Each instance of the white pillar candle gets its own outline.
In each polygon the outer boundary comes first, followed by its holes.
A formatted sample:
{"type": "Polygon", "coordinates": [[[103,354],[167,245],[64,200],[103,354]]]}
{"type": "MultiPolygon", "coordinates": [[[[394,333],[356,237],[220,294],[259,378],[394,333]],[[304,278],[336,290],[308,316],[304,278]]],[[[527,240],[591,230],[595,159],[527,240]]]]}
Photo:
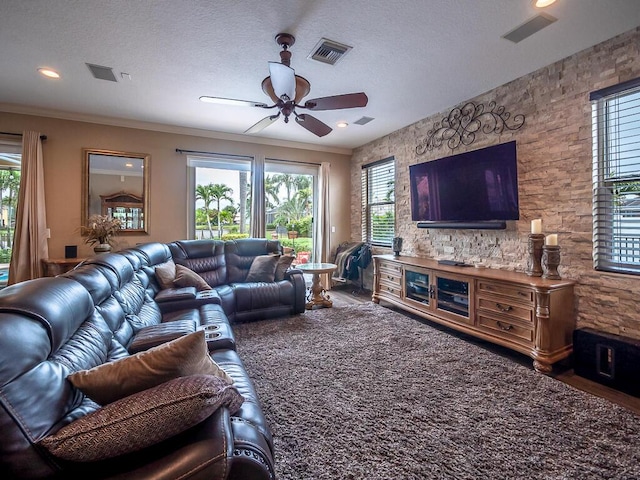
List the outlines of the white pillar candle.
{"type": "Polygon", "coordinates": [[[557,246],[557,234],[551,234],[545,237],[545,244],[549,246],[557,246]]]}
{"type": "Polygon", "coordinates": [[[531,233],[534,234],[541,234],[542,230],[541,219],[535,219],[531,221],[531,233]]]}

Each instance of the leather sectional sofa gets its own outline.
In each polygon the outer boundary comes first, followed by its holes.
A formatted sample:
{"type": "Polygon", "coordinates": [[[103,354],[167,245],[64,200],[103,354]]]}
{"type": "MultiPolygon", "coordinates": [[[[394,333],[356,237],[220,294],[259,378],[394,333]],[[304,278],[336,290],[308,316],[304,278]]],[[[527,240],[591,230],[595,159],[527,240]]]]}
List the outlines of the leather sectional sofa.
{"type": "MultiPolygon", "coordinates": [[[[280,252],[279,242],[261,239],[247,239],[224,242],[207,240],[144,244],[127,250],[92,257],[67,274],[23,282],[0,290],[0,468],[3,478],[234,479],[274,479],[272,437],[252,382],[237,352],[231,323],[304,312],[305,283],[301,271],[293,269],[280,273],[281,280],[247,282],[255,258],[280,252]],[[98,415],[117,403],[99,404],[70,382],[69,378],[125,360],[171,346],[187,336],[199,335],[204,330],[204,358],[211,357],[233,381],[232,389],[243,398],[241,405],[229,409],[229,401],[187,429],[162,438],[165,419],[153,416],[162,410],[142,407],[143,413],[127,420],[161,437],[158,442],[105,458],[89,456],[95,447],[101,452],[128,442],[127,432],[109,431],[110,435],[93,435],[84,447],[78,437],[71,437],[70,445],[90,460],[62,457],[48,447],[52,438],[92,416],[98,415]],[[207,281],[208,288],[178,285],[161,288],[155,273],[172,263],[189,267],[207,281]]],[[[158,387],[140,392],[138,397],[152,390],[161,395],[171,391],[164,382],[158,387]]],[[[138,428],[129,427],[130,437],[137,437],[138,428]]]]}

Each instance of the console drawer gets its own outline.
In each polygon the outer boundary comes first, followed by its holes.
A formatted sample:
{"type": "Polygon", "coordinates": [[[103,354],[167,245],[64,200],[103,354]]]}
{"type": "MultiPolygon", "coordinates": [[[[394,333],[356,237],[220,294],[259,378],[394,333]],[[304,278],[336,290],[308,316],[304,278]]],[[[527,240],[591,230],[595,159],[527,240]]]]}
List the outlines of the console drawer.
{"type": "Polygon", "coordinates": [[[520,305],[508,299],[504,300],[498,297],[482,296],[477,297],[477,309],[495,313],[501,316],[505,316],[514,317],[528,323],[533,324],[534,318],[534,312],[532,307],[527,305],[520,305]]]}
{"type": "Polygon", "coordinates": [[[401,284],[401,272],[396,272],[392,270],[386,269],[381,268],[380,273],[380,282],[383,283],[383,282],[391,285],[395,285],[400,286],[401,284]]]}
{"type": "Polygon", "coordinates": [[[402,269],[400,265],[395,263],[381,261],[379,264],[381,274],[384,273],[397,276],[399,278],[402,272],[402,269]]]}
{"type": "Polygon", "coordinates": [[[477,317],[478,322],[477,326],[482,330],[486,331],[500,337],[528,346],[532,346],[534,341],[534,331],[532,327],[526,327],[521,324],[504,317],[500,318],[495,318],[483,312],[478,312],[477,317]]]}
{"type": "Polygon", "coordinates": [[[394,296],[399,298],[401,295],[401,285],[398,283],[392,283],[380,280],[380,294],[390,294],[394,296]]]}
{"type": "Polygon", "coordinates": [[[516,300],[521,303],[534,304],[534,291],[517,285],[510,285],[481,279],[477,281],[477,293],[480,295],[484,293],[496,294],[516,300]]]}

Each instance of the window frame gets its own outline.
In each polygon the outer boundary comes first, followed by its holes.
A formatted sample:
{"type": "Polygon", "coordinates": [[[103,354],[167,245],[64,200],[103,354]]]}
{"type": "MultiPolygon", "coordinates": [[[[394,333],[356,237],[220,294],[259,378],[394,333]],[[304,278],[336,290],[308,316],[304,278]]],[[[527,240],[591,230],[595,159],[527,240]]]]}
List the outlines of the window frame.
{"type": "Polygon", "coordinates": [[[395,192],[396,172],[395,157],[391,156],[368,164],[362,165],[361,182],[362,204],[361,208],[362,228],[362,241],[368,243],[373,246],[387,247],[391,247],[396,230],[395,222],[397,217],[396,212],[395,192]],[[390,234],[388,238],[374,236],[373,225],[373,210],[377,208],[385,208],[390,206],[393,214],[393,221],[390,234]],[[374,187],[386,182],[392,181],[394,185],[392,199],[390,200],[386,199],[375,201],[371,198],[374,192],[374,187]],[[394,170],[386,175],[377,175],[373,177],[379,170],[389,166],[394,170]]]}
{"type": "MultiPolygon", "coordinates": [[[[636,222],[624,215],[624,208],[621,208],[619,186],[640,183],[640,131],[627,136],[620,127],[638,128],[633,124],[640,123],[640,78],[592,92],[590,98],[592,105],[593,169],[593,262],[594,270],[626,274],[640,275],[640,219],[636,222]],[[619,109],[620,103],[624,104],[624,100],[634,102],[628,105],[633,109],[629,118],[620,120],[624,115],[619,109]],[[621,154],[621,141],[623,145],[637,145],[631,152],[631,156],[621,154]],[[637,234],[632,233],[620,234],[625,228],[628,232],[637,229],[637,234]]],[[[640,190],[627,193],[636,194],[640,203],[640,190]]]]}

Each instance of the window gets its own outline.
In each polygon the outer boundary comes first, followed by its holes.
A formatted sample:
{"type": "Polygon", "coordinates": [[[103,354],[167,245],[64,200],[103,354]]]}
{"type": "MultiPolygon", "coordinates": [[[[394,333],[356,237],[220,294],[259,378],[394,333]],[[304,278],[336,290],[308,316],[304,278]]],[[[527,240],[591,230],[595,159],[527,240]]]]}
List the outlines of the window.
{"type": "Polygon", "coordinates": [[[188,166],[193,168],[190,177],[190,191],[192,198],[193,212],[190,216],[189,229],[193,238],[200,239],[220,239],[250,236],[250,229],[251,157],[229,156],[188,156],[188,166]]]}
{"type": "Polygon", "coordinates": [[[593,121],[594,191],[593,205],[594,213],[594,267],[599,270],[627,273],[640,274],[640,78],[628,82],[591,93],[593,121]]]}
{"type": "Polygon", "coordinates": [[[379,246],[391,246],[395,231],[395,159],[391,157],[362,167],[362,240],[371,244],[379,246]]]}
{"type": "Polygon", "coordinates": [[[313,262],[314,244],[314,227],[315,207],[314,202],[316,178],[318,170],[318,166],[288,161],[280,161],[272,159],[265,159],[265,200],[266,230],[267,238],[278,239],[283,247],[291,247],[296,255],[295,264],[313,262]]]}
{"type": "Polygon", "coordinates": [[[16,142],[12,140],[4,140],[0,137],[0,289],[6,287],[8,278],[9,266],[11,258],[15,229],[16,214],[19,192],[21,169],[21,157],[22,147],[21,142],[16,142]]]}

